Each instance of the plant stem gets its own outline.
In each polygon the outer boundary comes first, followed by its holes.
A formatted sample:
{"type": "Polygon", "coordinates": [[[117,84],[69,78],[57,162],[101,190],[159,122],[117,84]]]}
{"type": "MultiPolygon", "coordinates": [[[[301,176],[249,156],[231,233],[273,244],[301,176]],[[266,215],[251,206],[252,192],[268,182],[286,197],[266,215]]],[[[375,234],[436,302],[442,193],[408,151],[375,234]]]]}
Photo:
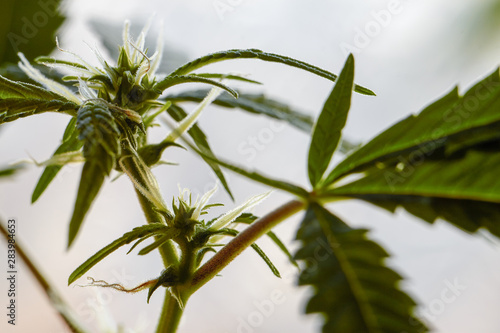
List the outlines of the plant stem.
{"type": "MultiPolygon", "coordinates": [[[[176,298],[172,296],[169,290],[165,290],[165,297],[161,314],[160,315],[160,319],[155,333],[175,333],[178,327],[181,318],[183,313],[183,309],[179,304],[176,298]]],[[[188,301],[188,296],[182,297],[183,305],[188,301]]]]}
{"type": "MultiPolygon", "coordinates": [[[[21,243],[16,238],[15,245],[16,254],[18,254],[47,296],[50,302],[71,331],[74,333],[84,333],[86,332],[74,317],[70,307],[65,302],[62,297],[58,292],[48,281],[30,258],[30,257],[25,251],[21,243]]],[[[9,240],[9,234],[2,220],[0,220],[0,233],[4,236],[6,240],[9,240]]]]}
{"type": "Polygon", "coordinates": [[[282,221],[303,209],[306,203],[296,200],[292,200],[268,214],[262,217],[241,232],[201,267],[197,270],[192,279],[188,290],[192,293],[198,289],[219,273],[225,267],[244,250],[282,221]]]}

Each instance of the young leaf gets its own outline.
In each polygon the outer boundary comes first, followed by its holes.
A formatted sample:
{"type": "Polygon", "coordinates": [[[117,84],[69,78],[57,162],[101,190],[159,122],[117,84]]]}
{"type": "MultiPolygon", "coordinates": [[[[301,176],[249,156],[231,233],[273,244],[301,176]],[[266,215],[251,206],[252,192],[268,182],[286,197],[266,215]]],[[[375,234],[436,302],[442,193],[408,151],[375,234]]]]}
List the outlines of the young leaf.
{"type": "Polygon", "coordinates": [[[169,240],[179,235],[180,233],[181,232],[177,229],[168,229],[159,236],[154,242],[140,250],[138,254],[141,255],[145,255],[158,248],[164,244],[169,240]]]}
{"type": "MultiPolygon", "coordinates": [[[[211,149],[205,134],[197,124],[194,124],[188,131],[188,133],[191,137],[199,149],[201,150],[208,156],[215,158],[215,156],[211,149]]],[[[217,163],[209,159],[202,156],[204,160],[210,167],[212,169],[231,198],[231,199],[235,200],[231,192],[228,184],[222,171],[217,163]]],[[[187,116],[187,113],[183,109],[176,105],[172,105],[167,111],[172,118],[178,122],[179,122],[187,116]]]]}
{"type": "Polygon", "coordinates": [[[341,138],[341,132],[346,122],[351,100],[351,95],[354,78],[354,59],[351,53],[348,58],[340,75],[330,95],[325,103],[322,111],[315,125],[309,150],[308,163],[308,169],[309,179],[313,187],[316,187],[328,167],[332,156],[341,138]]]}
{"type": "Polygon", "coordinates": [[[460,137],[469,136],[473,134],[496,131],[492,125],[500,124],[500,81],[499,71],[497,68],[492,74],[475,85],[460,98],[456,88],[439,100],[426,108],[418,115],[412,115],[389,128],[341,162],[329,175],[324,183],[328,185],[348,174],[364,170],[388,159],[417,150],[423,151],[427,154],[444,146],[460,137]]]}
{"type": "Polygon", "coordinates": [[[167,232],[171,229],[164,224],[156,223],[135,227],[132,231],[126,233],[121,237],[100,250],[87,260],[85,262],[72,272],[68,280],[68,285],[69,285],[79,278],[104,258],[122,246],[128,244],[137,239],[145,237],[149,237],[167,232]]]}
{"type": "Polygon", "coordinates": [[[305,313],[321,313],[325,315],[323,329],[324,333],[369,332],[401,332],[414,333],[427,332],[425,326],[411,314],[416,303],[396,286],[402,277],[384,265],[383,261],[389,255],[379,245],[365,237],[367,230],[351,228],[338,218],[316,203],[312,203],[307,211],[296,237],[302,242],[302,247],[296,254],[295,258],[306,263],[305,270],[299,275],[299,285],[312,285],[315,291],[307,305],[305,313]]]}
{"type": "MultiPolygon", "coordinates": [[[[291,125],[309,134],[312,127],[313,121],[310,116],[297,111],[293,110],[287,105],[278,101],[268,98],[262,94],[247,94],[239,93],[239,97],[235,99],[228,94],[222,93],[212,104],[227,108],[238,108],[245,111],[256,114],[261,114],[276,119],[282,120],[287,122],[291,125]]],[[[194,90],[175,94],[167,95],[166,100],[176,103],[189,101],[199,103],[204,99],[209,90],[194,90]]]]}
{"type": "Polygon", "coordinates": [[[217,81],[207,78],[195,75],[172,75],[174,76],[169,76],[163,80],[158,83],[155,87],[158,91],[163,91],[172,86],[185,83],[204,83],[212,85],[223,89],[230,93],[234,98],[238,98],[238,93],[233,89],[217,81]]]}
{"type": "MultiPolygon", "coordinates": [[[[280,63],[307,71],[332,81],[335,81],[337,77],[336,75],[317,67],[301,61],[287,57],[271,53],[267,53],[257,49],[251,49],[239,50],[233,50],[223,51],[207,55],[190,62],[180,67],[170,74],[163,80],[168,80],[169,77],[179,75],[184,75],[207,65],[222,61],[234,59],[257,59],[269,62],[275,62],[280,63]]],[[[357,85],[355,85],[355,91],[362,94],[369,95],[375,95],[371,90],[357,85]]],[[[161,87],[163,84],[161,80],[155,88],[161,87]]]]}
{"type": "Polygon", "coordinates": [[[500,238],[500,224],[498,223],[500,215],[500,181],[496,174],[490,171],[500,169],[500,156],[499,152],[478,151],[471,148],[462,158],[430,160],[418,165],[404,164],[400,163],[393,166],[373,170],[363,178],[340,187],[328,190],[324,195],[343,196],[363,199],[393,211],[399,205],[403,206],[407,211],[429,222],[442,218],[460,228],[469,232],[474,232],[481,227],[485,227],[493,234],[500,238]]]}

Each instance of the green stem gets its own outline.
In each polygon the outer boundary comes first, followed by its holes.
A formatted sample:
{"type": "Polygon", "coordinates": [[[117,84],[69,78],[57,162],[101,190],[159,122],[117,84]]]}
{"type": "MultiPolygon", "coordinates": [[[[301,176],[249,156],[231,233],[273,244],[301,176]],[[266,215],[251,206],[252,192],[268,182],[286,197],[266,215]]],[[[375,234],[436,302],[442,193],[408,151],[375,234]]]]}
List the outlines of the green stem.
{"type": "Polygon", "coordinates": [[[244,250],[282,221],[296,213],[304,208],[305,203],[297,200],[293,200],[259,219],[241,232],[201,267],[197,270],[192,279],[188,290],[192,293],[198,289],[219,273],[225,267],[244,250]]]}
{"type": "MultiPolygon", "coordinates": [[[[178,301],[170,294],[169,290],[165,290],[165,297],[162,310],[157,328],[155,333],[175,333],[178,327],[181,318],[183,313],[183,308],[180,306],[178,301]]],[[[186,297],[182,297],[183,304],[187,304],[188,296],[184,296],[186,297]]]]}
{"type": "MultiPolygon", "coordinates": [[[[25,252],[24,247],[16,238],[15,241],[15,246],[16,254],[20,257],[43,290],[48,298],[50,302],[71,331],[74,333],[85,333],[86,331],[80,324],[74,316],[69,306],[65,302],[62,297],[54,287],[49,282],[31,259],[29,255],[25,252]]],[[[2,220],[0,220],[0,233],[4,236],[6,240],[9,240],[9,234],[2,220]]]]}

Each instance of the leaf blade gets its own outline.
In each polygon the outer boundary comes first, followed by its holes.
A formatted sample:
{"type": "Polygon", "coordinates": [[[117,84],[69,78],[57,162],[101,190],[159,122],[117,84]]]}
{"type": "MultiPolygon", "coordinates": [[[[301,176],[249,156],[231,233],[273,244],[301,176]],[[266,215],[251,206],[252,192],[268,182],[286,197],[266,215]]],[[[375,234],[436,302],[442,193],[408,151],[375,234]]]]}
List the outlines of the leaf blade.
{"type": "Polygon", "coordinates": [[[333,154],[337,147],[341,137],[342,130],[345,125],[350,107],[352,88],[354,80],[354,58],[351,53],[347,59],[343,69],[316,122],[309,149],[308,160],[308,175],[312,186],[316,187],[321,180],[323,175],[328,167],[333,154]]]}

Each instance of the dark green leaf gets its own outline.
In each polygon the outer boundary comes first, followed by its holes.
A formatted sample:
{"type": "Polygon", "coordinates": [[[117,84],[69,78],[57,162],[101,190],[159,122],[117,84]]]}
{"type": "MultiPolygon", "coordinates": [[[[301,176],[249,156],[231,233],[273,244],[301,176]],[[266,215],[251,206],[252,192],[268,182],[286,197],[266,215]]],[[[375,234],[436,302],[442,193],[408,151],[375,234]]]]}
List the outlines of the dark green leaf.
{"type": "Polygon", "coordinates": [[[0,15],[0,36],[4,36],[0,44],[0,64],[6,62],[18,62],[17,52],[22,51],[29,60],[41,54],[49,54],[55,47],[55,34],[65,18],[58,9],[62,1],[58,0],[51,1],[29,0],[18,1],[16,0],[3,0],[0,15]]]}
{"type": "Polygon", "coordinates": [[[354,79],[354,59],[351,53],[348,58],[340,75],[330,95],[324,105],[323,109],[316,122],[309,150],[308,161],[308,173],[311,184],[314,188],[319,183],[329,164],[333,154],[339,144],[342,130],[345,125],[350,107],[351,96],[354,79]]]}
{"type": "MultiPolygon", "coordinates": [[[[210,157],[215,159],[215,155],[212,151],[205,134],[197,124],[194,124],[188,131],[188,133],[194,141],[198,148],[205,154],[210,157]]],[[[231,199],[235,200],[231,192],[224,175],[218,164],[212,160],[203,156],[202,157],[204,160],[210,167],[212,169],[231,198],[231,199]]],[[[179,122],[187,116],[187,113],[181,108],[173,104],[167,111],[172,118],[178,122],[179,122]]]]}
{"type": "Polygon", "coordinates": [[[500,237],[500,179],[493,170],[500,169],[500,156],[499,152],[481,151],[470,149],[465,155],[450,159],[429,160],[417,165],[399,163],[395,166],[378,169],[374,169],[363,178],[348,184],[328,191],[325,195],[344,196],[363,199],[393,211],[396,206],[400,205],[413,214],[431,223],[440,217],[469,232],[474,232],[480,227],[485,227],[493,234],[500,237]]]}
{"type": "Polygon", "coordinates": [[[155,88],[159,91],[163,91],[170,87],[180,84],[187,83],[203,83],[212,85],[223,89],[232,95],[236,98],[238,97],[238,93],[233,89],[217,81],[207,78],[195,75],[176,75],[172,76],[169,76],[156,84],[155,88]]]}
{"type": "Polygon", "coordinates": [[[84,163],[78,191],[72,217],[69,225],[68,242],[68,248],[71,246],[79,230],[90,207],[97,195],[104,181],[106,175],[99,164],[92,161],[88,161],[84,163]]]}
{"type": "MultiPolygon", "coordinates": [[[[280,63],[307,71],[332,81],[335,81],[337,77],[336,75],[317,67],[295,59],[271,53],[267,53],[257,49],[236,50],[238,49],[218,52],[204,56],[188,63],[180,67],[166,77],[180,75],[184,75],[207,65],[222,61],[234,59],[257,59],[270,62],[275,62],[280,63]]],[[[357,85],[355,85],[355,91],[367,95],[375,95],[371,90],[357,85]]],[[[161,81],[159,84],[161,88],[161,81]]]]}
{"type": "Polygon", "coordinates": [[[299,285],[310,285],[314,287],[314,294],[307,304],[306,313],[322,313],[326,316],[322,332],[329,333],[364,332],[375,333],[416,333],[427,332],[426,327],[411,314],[416,303],[398,288],[401,276],[384,265],[383,261],[388,255],[385,250],[365,236],[367,230],[351,228],[338,218],[316,203],[312,203],[305,216],[296,238],[302,242],[302,246],[294,258],[306,262],[305,270],[300,274],[299,285]]]}
{"type": "MultiPolygon", "coordinates": [[[[70,122],[67,127],[64,136],[62,144],[57,148],[53,155],[54,156],[60,154],[79,150],[82,146],[83,142],[78,139],[78,134],[76,130],[76,116],[70,122]]],[[[45,168],[38,182],[32,195],[32,203],[36,202],[59,172],[63,167],[59,165],[50,165],[45,168]]]]}
{"type": "Polygon", "coordinates": [[[490,135],[497,134],[500,121],[500,80],[498,68],[493,74],[475,85],[460,98],[456,88],[439,100],[426,108],[418,115],[412,115],[389,128],[341,162],[328,176],[324,184],[329,184],[347,174],[363,170],[373,166],[378,162],[382,162],[396,157],[408,155],[413,151],[420,151],[427,155],[448,144],[452,144],[461,138],[474,137],[478,140],[482,140],[482,138],[477,139],[477,135],[484,135],[485,131],[490,135]]]}
{"type": "MultiPolygon", "coordinates": [[[[312,127],[313,121],[311,117],[298,111],[293,110],[287,105],[278,101],[268,98],[262,94],[247,94],[239,93],[239,97],[236,99],[226,93],[222,93],[213,103],[213,104],[227,108],[238,108],[251,113],[265,115],[272,118],[282,120],[287,122],[291,125],[309,134],[312,127]]],[[[166,99],[173,102],[183,102],[187,101],[199,103],[207,96],[209,90],[194,90],[177,94],[167,95],[166,99]]]]}
{"type": "Polygon", "coordinates": [[[126,233],[121,237],[100,250],[72,272],[68,280],[68,285],[69,285],[79,278],[104,258],[122,246],[128,244],[137,239],[145,237],[149,237],[166,232],[170,229],[168,226],[158,223],[152,223],[154,224],[145,225],[135,228],[131,231],[126,233]]]}

